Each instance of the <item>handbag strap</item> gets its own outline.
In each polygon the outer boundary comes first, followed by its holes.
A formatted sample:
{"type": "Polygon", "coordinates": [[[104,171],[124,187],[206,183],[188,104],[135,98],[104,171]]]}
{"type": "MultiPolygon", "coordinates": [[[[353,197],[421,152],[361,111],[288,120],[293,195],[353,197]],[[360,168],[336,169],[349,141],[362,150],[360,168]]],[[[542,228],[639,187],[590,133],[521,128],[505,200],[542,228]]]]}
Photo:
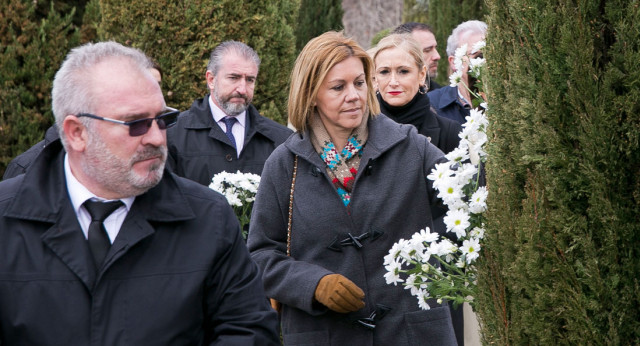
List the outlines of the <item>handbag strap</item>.
{"type": "Polygon", "coordinates": [[[294,191],[297,173],[298,159],[298,155],[295,155],[291,186],[290,192],[289,205],[288,214],[287,237],[287,256],[291,256],[291,237],[292,225],[293,203],[294,191]]]}

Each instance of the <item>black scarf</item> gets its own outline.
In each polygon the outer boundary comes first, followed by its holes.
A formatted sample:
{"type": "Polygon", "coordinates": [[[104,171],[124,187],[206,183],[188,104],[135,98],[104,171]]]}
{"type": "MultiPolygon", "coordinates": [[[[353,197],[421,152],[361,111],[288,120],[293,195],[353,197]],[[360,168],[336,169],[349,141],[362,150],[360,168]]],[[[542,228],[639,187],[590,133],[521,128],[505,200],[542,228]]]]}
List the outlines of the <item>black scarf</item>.
{"type": "Polygon", "coordinates": [[[377,97],[381,108],[381,112],[396,122],[404,124],[411,124],[419,129],[424,121],[426,113],[428,113],[431,107],[428,95],[417,92],[413,99],[403,106],[393,106],[384,101],[381,95],[378,92],[377,97]]]}

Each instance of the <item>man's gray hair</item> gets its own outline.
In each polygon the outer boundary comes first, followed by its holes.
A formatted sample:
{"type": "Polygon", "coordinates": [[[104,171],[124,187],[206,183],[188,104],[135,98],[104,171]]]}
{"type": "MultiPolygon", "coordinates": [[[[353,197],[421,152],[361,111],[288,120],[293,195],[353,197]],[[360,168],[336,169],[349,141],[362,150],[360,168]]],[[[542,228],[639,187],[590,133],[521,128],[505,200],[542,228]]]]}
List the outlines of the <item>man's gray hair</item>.
{"type": "Polygon", "coordinates": [[[216,76],[222,64],[222,60],[226,54],[233,52],[247,60],[253,61],[258,69],[261,61],[257,53],[250,47],[242,42],[234,41],[224,41],[211,52],[209,61],[207,66],[207,70],[212,72],[213,75],[216,76]]]}
{"type": "MultiPolygon", "coordinates": [[[[152,61],[140,50],[122,45],[112,41],[107,42],[90,43],[74,48],[69,52],[54,78],[52,90],[52,109],[62,142],[66,147],[66,141],[63,131],[63,122],[66,116],[81,113],[93,113],[95,106],[95,95],[92,94],[91,83],[92,68],[99,63],[106,59],[117,57],[129,58],[131,65],[137,68],[144,73],[148,73],[148,69],[152,67],[152,61]]],[[[88,120],[80,118],[86,126],[88,120]]]]}
{"type": "Polygon", "coordinates": [[[448,38],[446,51],[448,56],[455,56],[455,50],[459,48],[460,40],[462,36],[468,33],[473,33],[485,35],[487,31],[487,25],[485,22],[477,20],[469,20],[471,21],[466,21],[460,24],[453,30],[451,35],[448,38]]]}

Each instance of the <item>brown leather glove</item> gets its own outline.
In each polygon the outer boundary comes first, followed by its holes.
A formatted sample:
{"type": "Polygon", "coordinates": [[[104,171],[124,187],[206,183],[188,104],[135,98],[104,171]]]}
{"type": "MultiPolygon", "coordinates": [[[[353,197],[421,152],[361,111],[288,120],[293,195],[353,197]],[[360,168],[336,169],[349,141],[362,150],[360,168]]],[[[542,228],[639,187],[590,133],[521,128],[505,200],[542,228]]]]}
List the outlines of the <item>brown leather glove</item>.
{"type": "Polygon", "coordinates": [[[360,288],[347,278],[339,274],[330,274],[321,278],[317,286],[315,293],[315,299],[332,310],[341,313],[353,312],[362,308],[366,305],[363,300],[364,296],[364,292],[360,288]]]}

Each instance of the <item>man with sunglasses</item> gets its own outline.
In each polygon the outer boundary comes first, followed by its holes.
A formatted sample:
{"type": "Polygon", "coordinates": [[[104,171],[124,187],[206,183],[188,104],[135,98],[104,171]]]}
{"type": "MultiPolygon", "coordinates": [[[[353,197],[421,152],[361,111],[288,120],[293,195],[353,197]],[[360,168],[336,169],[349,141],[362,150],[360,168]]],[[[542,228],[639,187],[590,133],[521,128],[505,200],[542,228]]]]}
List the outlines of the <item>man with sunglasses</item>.
{"type": "Polygon", "coordinates": [[[224,41],[212,51],[205,75],[210,94],[203,98],[195,100],[190,109],[181,115],[177,125],[168,131],[169,165],[176,174],[208,186],[213,176],[221,171],[261,174],[264,163],[274,149],[288,138],[292,131],[284,126],[270,119],[261,116],[251,103],[258,74],[260,59],[255,51],[244,43],[233,41],[224,41]]]}
{"type": "MultiPolygon", "coordinates": [[[[58,130],[55,124],[47,129],[44,139],[10,161],[6,168],[2,179],[8,179],[16,176],[25,173],[33,161],[44,148],[46,146],[59,138],[58,130]]],[[[162,69],[156,62],[152,60],[149,69],[155,80],[160,84],[162,79],[162,69]]]]}
{"type": "Polygon", "coordinates": [[[112,42],[83,45],[72,50],[55,76],[52,93],[53,111],[60,137],[45,147],[26,173],[0,183],[0,345],[44,345],[53,344],[101,345],[196,344],[255,345],[278,345],[277,316],[267,304],[257,268],[250,258],[240,234],[238,221],[223,196],[207,188],[166,171],[166,129],[176,123],[179,111],[166,106],[159,86],[148,70],[149,60],[141,51],[112,42]]]}

